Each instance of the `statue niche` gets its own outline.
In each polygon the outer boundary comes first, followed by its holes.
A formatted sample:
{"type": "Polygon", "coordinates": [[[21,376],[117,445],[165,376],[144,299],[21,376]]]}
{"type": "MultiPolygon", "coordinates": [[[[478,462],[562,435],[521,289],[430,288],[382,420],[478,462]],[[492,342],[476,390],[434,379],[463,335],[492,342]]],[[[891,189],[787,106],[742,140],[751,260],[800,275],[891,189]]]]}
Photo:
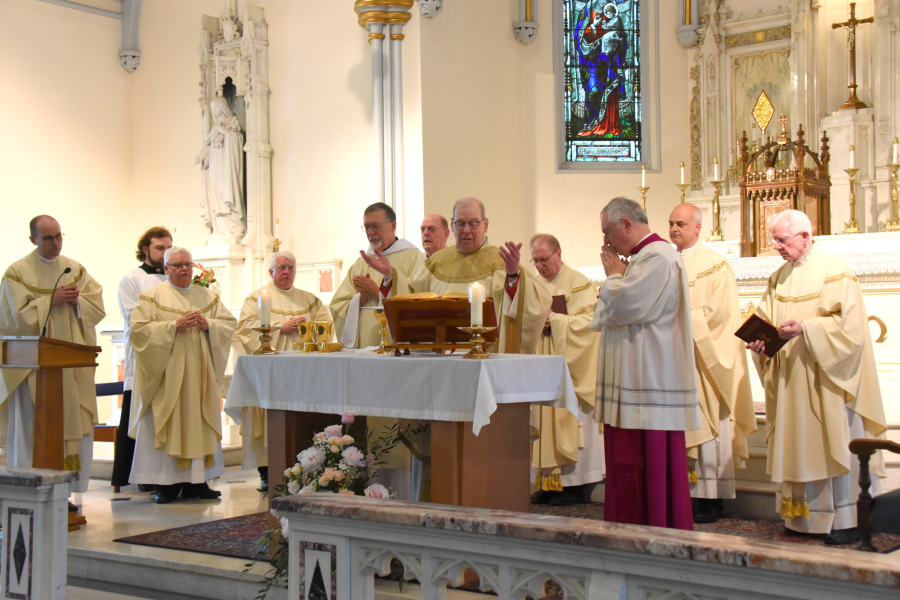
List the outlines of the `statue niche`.
{"type": "Polygon", "coordinates": [[[740,163],[741,227],[741,257],[778,255],[772,243],[769,223],[774,216],[787,209],[801,210],[808,216],[812,224],[814,235],[830,235],[830,180],[828,168],[830,158],[827,135],[823,133],[820,153],[813,152],[805,143],[805,134],[801,124],[798,128],[796,141],[789,139],[786,130],[786,120],[783,116],[781,133],[778,141],[770,141],[754,152],[748,152],[746,131],[742,132],[738,150],[740,163]]]}

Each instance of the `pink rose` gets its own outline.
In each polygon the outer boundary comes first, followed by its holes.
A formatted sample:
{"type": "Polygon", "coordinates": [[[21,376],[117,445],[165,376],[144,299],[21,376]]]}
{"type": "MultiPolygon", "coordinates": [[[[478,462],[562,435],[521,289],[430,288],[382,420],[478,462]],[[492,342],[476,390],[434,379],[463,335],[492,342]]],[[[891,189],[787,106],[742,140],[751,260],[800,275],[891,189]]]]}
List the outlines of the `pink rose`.
{"type": "Polygon", "coordinates": [[[314,486],[311,484],[305,486],[298,491],[295,495],[301,495],[314,492],[315,491],[314,486]]]}
{"type": "Polygon", "coordinates": [[[355,419],[355,413],[351,411],[346,411],[341,413],[341,420],[342,424],[350,424],[354,423],[355,419]]]}
{"type": "Polygon", "coordinates": [[[326,427],[324,431],[326,439],[335,437],[340,438],[343,436],[343,429],[341,425],[334,425],[326,427]]]}
{"type": "Polygon", "coordinates": [[[383,485],[379,484],[374,484],[367,487],[364,491],[364,496],[374,498],[388,499],[390,495],[389,491],[383,485]]]}
{"type": "Polygon", "coordinates": [[[365,457],[361,451],[357,448],[352,446],[347,448],[342,452],[342,456],[345,463],[351,467],[361,468],[366,466],[365,457]]]}

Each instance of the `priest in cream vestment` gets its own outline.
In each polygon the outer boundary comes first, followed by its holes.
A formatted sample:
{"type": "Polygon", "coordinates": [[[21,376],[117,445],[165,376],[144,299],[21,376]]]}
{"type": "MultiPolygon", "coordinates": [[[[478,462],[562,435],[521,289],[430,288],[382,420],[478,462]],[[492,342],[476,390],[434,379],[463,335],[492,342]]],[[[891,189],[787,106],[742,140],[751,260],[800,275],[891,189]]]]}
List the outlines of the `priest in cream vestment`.
{"type": "Polygon", "coordinates": [[[135,456],[131,476],[132,483],[158,484],[157,503],[170,503],[181,493],[183,497],[215,498],[221,494],[208,488],[206,481],[220,476],[225,472],[221,444],[221,387],[236,320],[215,293],[207,288],[191,284],[192,262],[190,252],[183,248],[173,247],[165,253],[165,269],[168,281],[141,294],[131,318],[131,340],[135,354],[135,377],[129,435],[135,439],[135,456]]]}
{"type": "MultiPolygon", "coordinates": [[[[800,211],[789,210],[778,214],[770,223],[774,247],[787,262],[770,277],[756,314],[778,328],[780,338],[791,340],[771,358],[764,355],[765,346],[761,340],[749,344],[766,393],[767,472],[779,486],[776,507],[784,519],[787,532],[826,534],[825,542],[837,546],[857,541],[856,503],[858,496],[858,462],[847,446],[852,439],[884,437],[886,423],[865,307],[857,277],[842,259],[826,254],[813,243],[809,218],[800,211]]],[[[871,458],[871,474],[886,477],[880,451],[871,458]]],[[[880,481],[874,477],[871,494],[880,494],[880,481]]]]}
{"type": "Polygon", "coordinates": [[[508,242],[500,248],[489,245],[486,237],[489,223],[482,203],[473,197],[456,201],[453,211],[453,228],[457,243],[435,253],[425,263],[425,267],[412,277],[400,272],[393,273],[383,256],[365,257],[366,261],[383,276],[381,290],[382,296],[427,292],[443,295],[468,296],[468,285],[476,281],[484,285],[487,293],[493,300],[499,327],[499,352],[533,354],[538,348],[543,325],[550,308],[550,297],[544,287],[519,266],[521,245],[508,242]]]}
{"type": "Polygon", "coordinates": [[[538,280],[554,300],[562,299],[566,311],[556,312],[556,304],[551,310],[544,325],[540,346],[535,353],[543,355],[560,355],[565,357],[579,401],[580,419],[566,410],[536,405],[531,407],[532,425],[538,432],[538,438],[532,442],[532,469],[537,491],[532,494],[532,504],[571,505],[583,499],[583,485],[602,481],[605,472],[603,440],[601,426],[593,421],[595,399],[599,334],[589,328],[597,301],[597,290],[584,275],[566,265],[562,260],[559,240],[548,234],[536,234],[530,242],[532,261],[540,276],[538,280]]]}
{"type": "Polygon", "coordinates": [[[601,331],[594,419],[603,423],[606,461],[605,520],[692,530],[693,525],[686,456],[685,432],[699,428],[701,417],[697,396],[687,274],[680,256],[665,240],[650,231],[645,211],[635,202],[625,198],[613,198],[600,214],[605,243],[600,256],[607,276],[601,287],[592,327],[601,331]],[[626,263],[619,255],[631,257],[626,263]]]}
{"type": "MultiPolygon", "coordinates": [[[[271,333],[272,347],[279,351],[293,350],[294,344],[302,342],[300,334],[300,323],[318,321],[331,322],[331,316],[326,306],[312,293],[293,287],[296,274],[296,260],[292,253],[284,251],[272,254],[269,272],[272,281],[262,288],[251,293],[244,301],[237,328],[237,335],[245,352],[250,355],[260,347],[259,333],[251,329],[260,325],[260,316],[258,298],[264,292],[272,298],[270,325],[277,328],[271,333]]],[[[258,407],[244,407],[241,411],[241,431],[244,469],[258,469],[261,479],[261,492],[268,488],[267,452],[268,443],[266,410],[258,407]]]]}
{"type": "MultiPolygon", "coordinates": [[[[80,263],[61,255],[63,236],[58,222],[50,216],[43,215],[31,220],[29,240],[38,247],[33,252],[10,266],[0,282],[0,336],[38,336],[47,320],[46,337],[86,345],[96,345],[95,327],[105,316],[101,287],[80,263]],[[53,295],[57,280],[60,284],[53,295]]],[[[93,367],[63,369],[63,424],[65,452],[64,465],[67,470],[78,471],[78,476],[69,491],[81,493],[87,491],[92,459],[93,427],[98,421],[93,367]]],[[[25,369],[0,369],[0,435],[4,435],[8,466],[32,468],[36,379],[36,371],[25,369]]]]}
{"type": "Polygon", "coordinates": [[[346,276],[334,295],[330,305],[337,338],[347,348],[364,348],[381,344],[380,326],[372,312],[363,307],[375,308],[385,296],[380,295],[379,285],[383,277],[368,264],[365,258],[375,256],[376,250],[385,256],[392,272],[410,277],[421,269],[424,259],[421,251],[408,241],[396,237],[396,217],[392,208],[385,203],[375,203],[365,209],[363,229],[370,243],[367,251],[360,251],[361,256],[350,268],[346,276]]]}
{"type": "Polygon", "coordinates": [[[696,523],[717,522],[723,511],[722,499],[735,499],[735,469],[744,467],[749,457],[747,437],[757,430],[750,381],[747,352],[744,343],[733,334],[742,325],[735,277],[726,258],[699,242],[703,214],[694,205],[685,203],[675,207],[669,218],[670,238],[680,253],[687,271],[691,305],[691,317],[698,392],[702,416],[700,429],[686,432],[690,488],[694,503],[694,519],[696,523]]]}

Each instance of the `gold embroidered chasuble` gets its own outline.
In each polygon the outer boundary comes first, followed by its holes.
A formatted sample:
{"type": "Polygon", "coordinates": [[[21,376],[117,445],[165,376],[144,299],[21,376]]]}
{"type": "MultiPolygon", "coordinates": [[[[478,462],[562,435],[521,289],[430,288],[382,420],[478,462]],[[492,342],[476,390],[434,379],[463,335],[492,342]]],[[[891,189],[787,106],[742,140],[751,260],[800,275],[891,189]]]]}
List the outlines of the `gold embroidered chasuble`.
{"type": "Polygon", "coordinates": [[[700,429],[686,432],[686,444],[689,456],[696,461],[699,446],[718,437],[720,422],[729,416],[732,424],[732,451],[735,467],[740,468],[749,457],[747,437],[757,430],[745,343],[733,334],[742,325],[735,277],[729,264],[723,256],[698,242],[692,249],[692,254],[682,257],[687,272],[691,306],[691,320],[700,408],[703,416],[700,429]]]}
{"type": "MultiPolygon", "coordinates": [[[[782,266],[770,277],[767,289],[758,305],[756,314],[776,326],[792,318],[802,323],[803,333],[790,341],[772,358],[753,354],[765,392],[766,401],[767,471],[774,482],[807,482],[827,479],[849,473],[854,456],[849,452],[848,408],[862,417],[866,438],[882,437],[887,429],[865,307],[856,276],[843,260],[814,248],[806,257],[782,266]]],[[[886,477],[880,451],[871,459],[872,474],[886,477]]],[[[787,491],[785,502],[792,499],[787,491]]]]}
{"type": "MultiPolygon", "coordinates": [[[[53,262],[43,262],[36,250],[9,267],[0,282],[0,335],[17,336],[38,336],[49,313],[47,337],[85,345],[96,345],[96,326],[105,316],[101,286],[80,263],[61,255],[53,262]],[[77,286],[79,297],[76,305],[68,304],[50,308],[51,293],[60,274],[59,286],[77,286]],[[67,266],[72,272],[63,275],[67,266]]],[[[94,425],[98,423],[94,375],[95,367],[63,369],[63,412],[66,465],[67,470],[79,470],[78,447],[82,439],[91,434],[94,425]]],[[[33,399],[36,394],[36,371],[27,369],[1,369],[0,374],[0,437],[5,445],[7,431],[8,409],[6,401],[18,386],[26,381],[33,399]]]]}
{"type": "MultiPolygon", "coordinates": [[[[541,355],[563,355],[566,359],[579,401],[592,408],[595,404],[598,346],[600,334],[590,329],[597,300],[597,290],[583,274],[563,264],[559,273],[549,282],[541,277],[535,278],[551,297],[561,295],[565,296],[567,314],[550,313],[550,335],[541,335],[540,344],[535,353],[541,355]]],[[[539,438],[532,443],[532,464],[535,468],[548,470],[542,478],[542,489],[546,480],[550,479],[545,489],[559,491],[563,488],[559,480],[560,466],[577,463],[579,450],[582,445],[583,433],[581,427],[603,427],[596,423],[579,423],[577,417],[566,410],[535,405],[531,407],[532,421],[539,431],[539,438]]]]}
{"type": "MultiPolygon", "coordinates": [[[[244,301],[237,327],[237,335],[245,353],[250,354],[260,347],[259,333],[250,328],[259,326],[260,320],[258,305],[258,298],[264,289],[272,298],[272,307],[270,315],[270,325],[278,327],[295,317],[304,317],[307,322],[316,321],[332,321],[331,315],[327,307],[312,293],[293,287],[287,290],[280,289],[272,281],[269,284],[250,294],[244,301]]],[[[267,447],[267,427],[266,410],[258,407],[245,407],[241,409],[243,419],[250,418],[252,423],[252,434],[254,439],[259,440],[267,447]]],[[[298,330],[284,335],[279,328],[270,333],[272,347],[279,351],[293,350],[293,344],[303,342],[298,330]]]]}
{"type": "Polygon", "coordinates": [[[486,291],[493,299],[499,326],[499,353],[533,354],[537,350],[544,321],[549,310],[551,301],[549,293],[520,266],[517,295],[511,300],[505,290],[507,278],[504,264],[500,257],[498,248],[486,244],[471,254],[464,254],[457,251],[455,246],[449,246],[437,252],[425,261],[425,267],[411,280],[401,275],[399,282],[395,279],[395,289],[400,283],[398,294],[428,292],[440,295],[468,295],[468,285],[476,280],[485,285],[486,291]]]}
{"type": "Polygon", "coordinates": [[[156,448],[182,461],[205,457],[207,466],[211,466],[213,455],[221,438],[221,385],[237,321],[215,293],[204,287],[193,285],[185,291],[166,283],[142,293],[132,315],[131,338],[135,353],[135,381],[129,427],[129,437],[136,437],[138,423],[147,410],[152,410],[156,439],[156,448]],[[192,328],[180,333],[176,331],[175,320],[191,312],[199,312],[209,323],[208,331],[192,328]]]}
{"type": "MultiPolygon", "coordinates": [[[[377,285],[381,285],[384,277],[372,268],[360,257],[353,264],[339,287],[336,291],[329,307],[332,315],[337,339],[341,341],[348,318],[348,311],[357,293],[352,282],[352,277],[369,275],[377,285]]],[[[405,240],[399,239],[393,244],[405,248],[392,253],[390,248],[384,251],[393,271],[393,285],[389,294],[389,298],[406,291],[398,291],[397,281],[400,274],[408,278],[411,277],[421,269],[424,261],[424,254],[405,240]]],[[[359,311],[357,348],[362,348],[379,345],[381,341],[380,326],[371,310],[359,311]]],[[[369,300],[360,306],[372,307],[377,306],[380,302],[378,297],[369,300]]]]}

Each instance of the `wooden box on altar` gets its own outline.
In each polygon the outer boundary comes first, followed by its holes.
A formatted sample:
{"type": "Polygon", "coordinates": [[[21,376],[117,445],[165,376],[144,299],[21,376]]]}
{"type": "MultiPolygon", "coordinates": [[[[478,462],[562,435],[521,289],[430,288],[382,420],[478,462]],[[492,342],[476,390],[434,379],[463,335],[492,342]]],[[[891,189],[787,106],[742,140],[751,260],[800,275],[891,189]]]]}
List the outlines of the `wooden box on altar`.
{"type": "MultiPolygon", "coordinates": [[[[471,321],[469,298],[461,297],[442,297],[431,294],[413,294],[384,300],[383,305],[393,343],[386,346],[395,349],[429,349],[440,350],[469,348],[471,335],[458,328],[469,326],[471,321]]],[[[483,323],[485,327],[497,327],[497,321],[492,298],[487,298],[483,306],[483,323]]],[[[487,344],[496,342],[496,329],[482,334],[487,344]]]]}

